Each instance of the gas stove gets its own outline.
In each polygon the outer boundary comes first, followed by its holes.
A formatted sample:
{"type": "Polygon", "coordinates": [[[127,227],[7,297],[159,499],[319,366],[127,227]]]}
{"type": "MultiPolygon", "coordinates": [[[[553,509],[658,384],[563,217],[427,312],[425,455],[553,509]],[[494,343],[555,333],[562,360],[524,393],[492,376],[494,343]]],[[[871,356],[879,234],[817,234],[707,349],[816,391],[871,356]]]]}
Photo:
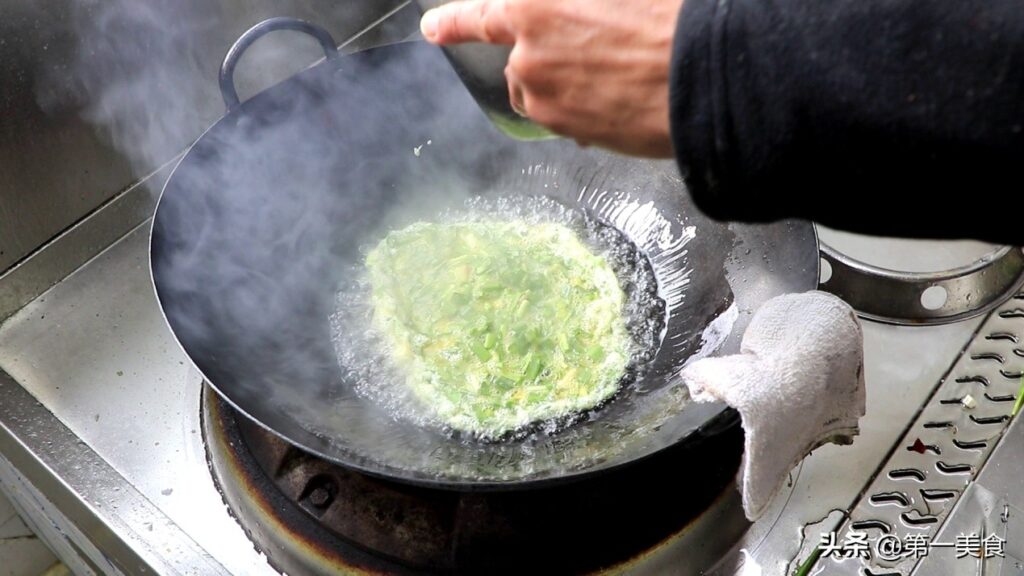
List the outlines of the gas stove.
{"type": "MultiPolygon", "coordinates": [[[[712,574],[718,576],[790,576],[808,557],[821,554],[810,574],[878,575],[1024,575],[1024,498],[1015,489],[1024,475],[1024,426],[1008,418],[1024,365],[1024,298],[1012,298],[987,314],[941,326],[905,327],[864,322],[868,410],[853,446],[822,446],[802,462],[762,518],[746,522],[733,478],[738,466],[739,429],[732,427],[734,453],[679,456],[670,449],[623,473],[530,495],[444,492],[415,488],[343,470],[294,448],[234,412],[209,389],[170,334],[154,295],[148,264],[149,219],[172,162],[103,205],[0,277],[0,486],[29,524],[76,574],[157,574],[498,573],[712,574]],[[878,543],[884,540],[933,544],[887,560],[878,556],[878,543]],[[1002,540],[1000,556],[961,541],[974,537],[1002,540]]],[[[866,250],[875,264],[899,268],[913,260],[927,269],[945,269],[965,263],[964,244],[875,242],[828,232],[831,246],[866,250]]],[[[352,47],[390,40],[368,34],[352,47]]],[[[417,21],[406,13],[397,38],[417,21]]]]}
{"type": "Polygon", "coordinates": [[[241,525],[274,567],[288,574],[365,571],[399,574],[433,573],[522,574],[535,568],[540,557],[549,572],[567,574],[594,572],[642,556],[648,549],[673,536],[698,544],[684,533],[722,494],[736,474],[743,437],[739,428],[722,421],[723,437],[662,451],[638,464],[579,482],[525,491],[460,491],[423,488],[374,477],[331,464],[294,447],[234,411],[209,387],[203,389],[202,411],[204,437],[215,482],[241,525]],[[703,463],[701,475],[690,474],[696,463],[703,463]],[[730,449],[723,458],[723,445],[730,449]]]}
{"type": "MultiPolygon", "coordinates": [[[[1007,418],[1024,364],[1024,299],[1011,299],[985,316],[941,326],[904,327],[864,322],[868,411],[854,445],[820,447],[792,472],[790,482],[759,521],[746,523],[732,478],[736,462],[716,469],[697,459],[653,461],[649,474],[537,500],[516,501],[473,494],[430,494],[339,470],[298,451],[240,417],[215,398],[173,340],[157,306],[148,271],[148,215],[166,169],[118,197],[0,279],[0,293],[51,275],[89,238],[111,233],[111,221],[125,226],[118,240],[9,317],[0,327],[0,484],[36,531],[76,573],[257,574],[346,572],[393,573],[415,566],[441,571],[484,569],[498,557],[521,569],[546,561],[530,554],[529,522],[561,520],[564,531],[587,527],[601,545],[592,550],[576,541],[562,564],[543,564],[556,573],[788,575],[831,535],[841,543],[854,528],[876,541],[883,535],[921,534],[938,544],[971,534],[997,534],[1006,543],[1002,556],[954,558],[955,548],[934,547],[929,555],[900,562],[822,555],[812,574],[1020,574],[1024,549],[1023,498],[1014,491],[1024,466],[1024,428],[1007,418]],[[637,506],[611,505],[607,514],[582,513],[608,504],[610,493],[633,498],[637,506]],[[695,491],[684,478],[695,473],[713,479],[695,491]],[[577,514],[544,516],[548,508],[559,506],[577,514]]],[[[935,242],[932,252],[954,260],[963,258],[935,242]]]]}

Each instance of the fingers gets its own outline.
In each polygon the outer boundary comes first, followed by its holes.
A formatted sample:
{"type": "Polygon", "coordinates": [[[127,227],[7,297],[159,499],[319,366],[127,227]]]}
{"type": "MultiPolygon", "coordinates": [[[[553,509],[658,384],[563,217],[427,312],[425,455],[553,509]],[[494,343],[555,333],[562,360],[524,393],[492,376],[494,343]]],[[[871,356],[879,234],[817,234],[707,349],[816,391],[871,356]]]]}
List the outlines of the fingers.
{"type": "Polygon", "coordinates": [[[507,0],[458,0],[427,11],[421,20],[421,31],[427,40],[436,44],[452,44],[468,42],[481,42],[512,45],[516,40],[507,15],[507,0]]]}
{"type": "Polygon", "coordinates": [[[527,112],[525,106],[525,93],[522,85],[511,66],[506,66],[504,73],[506,79],[506,83],[508,87],[509,101],[512,109],[518,114],[523,117],[527,117],[527,112]]]}

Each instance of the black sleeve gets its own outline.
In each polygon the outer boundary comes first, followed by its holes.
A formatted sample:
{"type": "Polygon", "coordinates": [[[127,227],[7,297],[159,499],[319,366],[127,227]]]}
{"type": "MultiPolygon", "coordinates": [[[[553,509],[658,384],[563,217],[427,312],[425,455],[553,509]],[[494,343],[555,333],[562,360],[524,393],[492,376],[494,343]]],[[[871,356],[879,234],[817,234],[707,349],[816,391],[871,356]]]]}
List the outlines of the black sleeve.
{"type": "Polygon", "coordinates": [[[766,221],[787,217],[808,218],[839,229],[900,236],[978,238],[1000,243],[1024,243],[1024,0],[685,0],[676,31],[670,94],[673,144],[682,173],[699,208],[717,220],[766,221]]]}

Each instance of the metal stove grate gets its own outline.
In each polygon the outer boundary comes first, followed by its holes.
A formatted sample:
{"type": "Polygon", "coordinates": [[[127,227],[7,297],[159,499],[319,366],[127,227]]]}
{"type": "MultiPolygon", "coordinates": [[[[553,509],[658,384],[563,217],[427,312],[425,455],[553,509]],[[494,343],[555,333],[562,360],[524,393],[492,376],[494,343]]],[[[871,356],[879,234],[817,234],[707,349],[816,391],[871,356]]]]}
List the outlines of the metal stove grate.
{"type": "MultiPolygon", "coordinates": [[[[851,532],[866,532],[868,542],[876,543],[884,534],[904,542],[931,541],[988,458],[1008,426],[1024,370],[1024,292],[1020,292],[990,314],[896,445],[851,512],[836,540],[848,543],[851,532]]],[[[866,576],[904,576],[912,573],[922,557],[904,550],[901,558],[894,560],[879,557],[877,546],[871,545],[866,558],[850,559],[828,558],[821,573],[866,576]]]]}

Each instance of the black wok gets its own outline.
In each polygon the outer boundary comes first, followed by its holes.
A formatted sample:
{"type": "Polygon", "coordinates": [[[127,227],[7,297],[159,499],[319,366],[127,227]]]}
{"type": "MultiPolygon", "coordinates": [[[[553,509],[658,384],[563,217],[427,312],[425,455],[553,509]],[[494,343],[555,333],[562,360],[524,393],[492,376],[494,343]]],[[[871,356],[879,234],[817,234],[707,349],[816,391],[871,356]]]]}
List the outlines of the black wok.
{"type": "Polygon", "coordinates": [[[673,163],[630,159],[560,141],[518,143],[499,133],[479,110],[439,50],[423,43],[402,43],[344,56],[335,55],[328,34],[315,30],[329,55],[327,59],[239,105],[229,78],[235,61],[252,39],[273,28],[313,29],[295,21],[275,18],[245,34],[226,59],[222,85],[230,111],[195,143],[167,181],[154,218],[151,242],[152,274],[159,301],[175,337],[211,385],[236,409],[292,443],[344,466],[398,480],[446,488],[499,489],[571,479],[615,468],[714,431],[716,424],[736,425],[735,414],[718,404],[690,404],[676,374],[685,362],[701,355],[734,352],[751,313],[764,301],[779,294],[816,288],[819,262],[815,232],[808,222],[783,222],[765,226],[729,225],[708,219],[695,210],[673,163]],[[420,218],[430,218],[469,195],[509,194],[544,195],[614,226],[636,243],[652,266],[668,309],[664,339],[647,373],[583,421],[557,432],[540,431],[505,443],[456,440],[444,433],[398,420],[354,391],[338,364],[328,325],[338,287],[361,257],[360,250],[390,228],[420,218]]]}

